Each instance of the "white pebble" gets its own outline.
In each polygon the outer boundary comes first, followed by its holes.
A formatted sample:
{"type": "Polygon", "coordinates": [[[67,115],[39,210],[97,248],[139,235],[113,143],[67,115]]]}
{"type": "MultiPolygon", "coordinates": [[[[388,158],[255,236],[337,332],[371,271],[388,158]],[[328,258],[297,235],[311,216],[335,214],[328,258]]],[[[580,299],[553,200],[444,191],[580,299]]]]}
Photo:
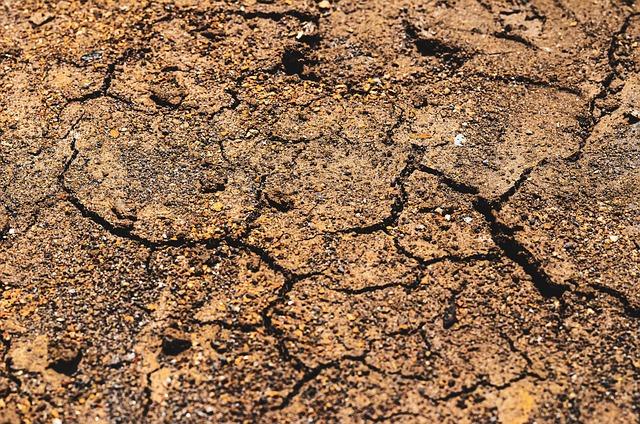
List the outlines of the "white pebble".
{"type": "Polygon", "coordinates": [[[454,146],[458,147],[463,146],[463,145],[466,141],[466,137],[462,134],[458,134],[454,139],[454,146]]]}

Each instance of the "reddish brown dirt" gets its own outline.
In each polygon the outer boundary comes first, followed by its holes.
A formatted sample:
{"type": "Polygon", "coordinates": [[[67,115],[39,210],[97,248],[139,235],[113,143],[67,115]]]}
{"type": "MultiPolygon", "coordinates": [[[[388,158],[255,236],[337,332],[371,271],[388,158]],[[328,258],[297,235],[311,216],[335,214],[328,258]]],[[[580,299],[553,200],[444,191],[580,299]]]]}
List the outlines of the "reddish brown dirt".
{"type": "Polygon", "coordinates": [[[53,2],[2,0],[0,16],[0,423],[392,422],[496,422],[509,423],[638,422],[640,418],[640,204],[640,11],[631,0],[538,0],[126,1],[93,0],[53,2]]]}

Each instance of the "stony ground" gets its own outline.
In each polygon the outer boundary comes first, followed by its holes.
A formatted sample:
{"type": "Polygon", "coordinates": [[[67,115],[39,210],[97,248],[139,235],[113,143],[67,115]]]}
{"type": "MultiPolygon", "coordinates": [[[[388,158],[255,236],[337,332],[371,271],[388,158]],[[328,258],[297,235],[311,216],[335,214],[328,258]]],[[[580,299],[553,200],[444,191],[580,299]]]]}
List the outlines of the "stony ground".
{"type": "Polygon", "coordinates": [[[636,422],[640,420],[640,7],[632,0],[267,0],[221,1],[1,0],[0,15],[0,423],[393,422],[500,422],[505,423],[636,422]]]}

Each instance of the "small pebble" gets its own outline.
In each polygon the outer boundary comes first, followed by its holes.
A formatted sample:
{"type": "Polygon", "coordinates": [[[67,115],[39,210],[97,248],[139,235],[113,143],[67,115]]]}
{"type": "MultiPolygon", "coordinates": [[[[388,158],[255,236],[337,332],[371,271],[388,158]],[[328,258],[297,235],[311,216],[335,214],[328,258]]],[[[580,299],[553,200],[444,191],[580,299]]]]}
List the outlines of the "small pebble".
{"type": "Polygon", "coordinates": [[[458,134],[454,139],[454,146],[460,147],[461,146],[466,142],[466,137],[462,134],[458,134]]]}
{"type": "Polygon", "coordinates": [[[102,57],[103,53],[100,51],[93,51],[91,52],[86,54],[81,57],[81,60],[85,62],[90,62],[96,60],[100,60],[102,57]]]}
{"type": "Polygon", "coordinates": [[[35,27],[39,27],[49,22],[54,19],[54,15],[53,15],[46,13],[40,12],[36,12],[29,18],[29,22],[35,27]]]}

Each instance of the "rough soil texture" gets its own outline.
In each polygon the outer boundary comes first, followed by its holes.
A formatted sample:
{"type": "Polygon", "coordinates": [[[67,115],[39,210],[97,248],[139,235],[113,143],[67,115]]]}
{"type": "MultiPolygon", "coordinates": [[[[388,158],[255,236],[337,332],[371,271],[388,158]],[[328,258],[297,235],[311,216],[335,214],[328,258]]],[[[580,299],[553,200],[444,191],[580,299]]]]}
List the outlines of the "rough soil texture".
{"type": "Polygon", "coordinates": [[[0,10],[0,422],[64,423],[335,422],[500,422],[504,423],[637,422],[640,418],[640,10],[633,0],[584,0],[156,1],[62,1],[2,0],[0,10]]]}

